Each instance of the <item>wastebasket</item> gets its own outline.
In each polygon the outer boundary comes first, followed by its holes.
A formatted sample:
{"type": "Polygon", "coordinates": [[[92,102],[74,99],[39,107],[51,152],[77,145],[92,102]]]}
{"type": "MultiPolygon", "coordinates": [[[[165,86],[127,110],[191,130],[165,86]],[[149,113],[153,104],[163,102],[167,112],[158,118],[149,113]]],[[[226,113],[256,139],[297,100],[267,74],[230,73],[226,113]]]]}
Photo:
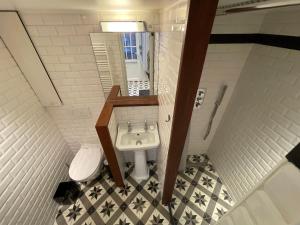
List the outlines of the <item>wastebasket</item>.
{"type": "Polygon", "coordinates": [[[62,182],[59,184],[57,189],[53,197],[53,198],[56,202],[60,204],[67,205],[75,203],[79,196],[81,191],[80,188],[80,187],[76,182],[72,181],[67,181],[69,182],[62,182]]]}

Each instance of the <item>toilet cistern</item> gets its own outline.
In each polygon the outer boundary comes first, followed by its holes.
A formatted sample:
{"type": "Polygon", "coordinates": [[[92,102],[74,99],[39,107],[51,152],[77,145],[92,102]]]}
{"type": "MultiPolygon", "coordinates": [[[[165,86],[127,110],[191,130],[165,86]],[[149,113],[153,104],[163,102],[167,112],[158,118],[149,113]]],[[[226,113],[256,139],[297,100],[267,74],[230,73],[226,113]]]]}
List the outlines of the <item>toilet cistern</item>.
{"type": "Polygon", "coordinates": [[[149,175],[149,170],[147,164],[146,151],[152,149],[156,149],[159,147],[160,143],[159,135],[158,131],[158,127],[156,123],[152,123],[149,127],[147,121],[145,121],[144,124],[140,123],[141,124],[134,124],[134,126],[129,126],[125,124],[118,124],[118,132],[116,142],[116,146],[117,150],[122,151],[134,151],[135,166],[132,177],[139,182],[139,181],[143,180],[148,179],[149,175]]]}

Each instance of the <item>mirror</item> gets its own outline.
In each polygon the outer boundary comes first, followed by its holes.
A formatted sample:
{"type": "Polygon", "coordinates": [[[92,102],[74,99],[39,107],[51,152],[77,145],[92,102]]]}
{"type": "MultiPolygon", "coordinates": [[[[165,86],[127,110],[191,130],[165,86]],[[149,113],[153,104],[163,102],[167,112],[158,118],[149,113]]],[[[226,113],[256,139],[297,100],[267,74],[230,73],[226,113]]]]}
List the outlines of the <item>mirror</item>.
{"type": "Polygon", "coordinates": [[[141,96],[156,95],[157,90],[154,86],[154,48],[155,34],[151,32],[131,32],[129,33],[90,33],[90,36],[95,57],[103,89],[106,97],[108,95],[113,85],[120,85],[122,96],[141,96]]]}

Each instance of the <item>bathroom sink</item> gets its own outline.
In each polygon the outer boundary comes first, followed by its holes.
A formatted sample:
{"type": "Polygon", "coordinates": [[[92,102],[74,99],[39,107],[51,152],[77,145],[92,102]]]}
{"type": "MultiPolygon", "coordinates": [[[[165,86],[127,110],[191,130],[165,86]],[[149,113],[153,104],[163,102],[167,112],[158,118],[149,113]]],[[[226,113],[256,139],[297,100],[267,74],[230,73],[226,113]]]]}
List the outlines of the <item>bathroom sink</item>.
{"type": "Polygon", "coordinates": [[[144,125],[145,124],[136,124],[132,125],[132,127],[130,131],[128,131],[128,127],[127,124],[119,124],[118,129],[117,139],[116,142],[116,148],[120,151],[131,151],[146,150],[153,149],[158,147],[160,143],[158,129],[158,127],[156,123],[152,123],[154,124],[149,124],[148,127],[147,131],[145,130],[144,125]]]}

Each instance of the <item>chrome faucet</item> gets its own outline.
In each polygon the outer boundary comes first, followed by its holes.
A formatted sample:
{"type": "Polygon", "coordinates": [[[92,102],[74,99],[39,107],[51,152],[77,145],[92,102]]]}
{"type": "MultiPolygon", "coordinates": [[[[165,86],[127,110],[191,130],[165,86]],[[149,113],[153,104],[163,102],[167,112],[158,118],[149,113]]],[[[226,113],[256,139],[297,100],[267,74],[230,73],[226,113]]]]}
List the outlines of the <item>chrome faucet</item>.
{"type": "Polygon", "coordinates": [[[128,129],[128,133],[132,131],[132,127],[130,122],[127,122],[128,129]]]}
{"type": "Polygon", "coordinates": [[[144,130],[147,131],[148,129],[147,119],[146,121],[145,119],[144,124],[144,130]]]}

